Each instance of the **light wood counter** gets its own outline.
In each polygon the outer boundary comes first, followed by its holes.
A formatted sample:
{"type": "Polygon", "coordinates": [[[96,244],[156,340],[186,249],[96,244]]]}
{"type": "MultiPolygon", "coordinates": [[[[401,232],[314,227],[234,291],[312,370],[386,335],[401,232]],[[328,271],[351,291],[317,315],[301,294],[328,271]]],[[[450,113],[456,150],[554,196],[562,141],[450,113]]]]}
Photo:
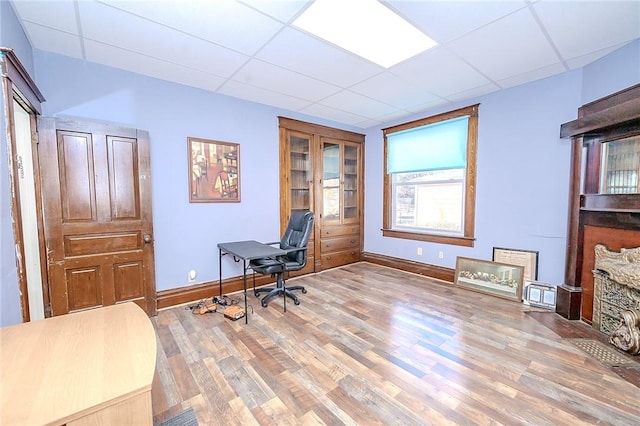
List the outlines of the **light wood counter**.
{"type": "Polygon", "coordinates": [[[154,329],[145,312],[134,303],[125,303],[8,327],[0,328],[0,424],[4,426],[105,424],[110,425],[152,425],[151,390],[156,358],[156,341],[154,329]]]}

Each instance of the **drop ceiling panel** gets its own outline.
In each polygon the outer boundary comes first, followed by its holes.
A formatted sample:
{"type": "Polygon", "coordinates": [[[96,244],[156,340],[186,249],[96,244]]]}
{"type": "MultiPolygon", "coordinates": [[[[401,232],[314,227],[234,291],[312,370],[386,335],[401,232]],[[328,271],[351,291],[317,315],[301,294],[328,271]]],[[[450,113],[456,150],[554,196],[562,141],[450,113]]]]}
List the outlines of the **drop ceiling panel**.
{"type": "Polygon", "coordinates": [[[173,1],[163,1],[162,7],[158,7],[156,3],[149,1],[132,1],[111,0],[103,2],[109,5],[167,26],[185,33],[251,56],[282,28],[283,24],[247,6],[232,0],[200,1],[189,0],[173,1]],[[238,31],[241,27],[244,31],[238,31]]]}
{"type": "Polygon", "coordinates": [[[351,87],[349,90],[399,108],[404,108],[434,100],[438,97],[426,89],[421,89],[410,83],[389,72],[384,72],[358,84],[351,87]]]}
{"type": "Polygon", "coordinates": [[[311,104],[310,102],[291,96],[263,89],[236,81],[229,80],[217,92],[229,96],[248,100],[259,103],[278,107],[294,111],[297,111],[311,104]]]}
{"type": "Polygon", "coordinates": [[[552,46],[539,26],[527,9],[522,9],[499,20],[489,25],[474,31],[450,43],[449,47],[459,56],[464,58],[470,64],[492,80],[499,80],[522,74],[528,71],[548,66],[560,61],[552,46]]]}
{"type": "Polygon", "coordinates": [[[440,43],[445,43],[494,21],[519,9],[526,7],[526,3],[520,0],[502,1],[494,1],[486,0],[482,1],[472,0],[460,1],[456,0],[440,1],[423,1],[391,0],[386,2],[392,10],[398,11],[400,15],[406,18],[430,37],[440,43]]]}
{"type": "Polygon", "coordinates": [[[640,0],[481,0],[381,0],[441,44],[387,70],[292,27],[292,23],[313,0],[55,0],[49,1],[9,0],[34,49],[57,53],[280,108],[298,111],[356,126],[367,126],[449,104],[585,66],[640,36],[640,0]]]}
{"type": "Polygon", "coordinates": [[[42,1],[38,2],[31,2],[27,1],[13,2],[17,15],[23,20],[39,24],[55,29],[73,34],[79,34],[75,10],[74,2],[70,0],[61,0],[46,2],[42,1]]]}
{"type": "Polygon", "coordinates": [[[138,54],[130,51],[94,41],[86,40],[85,45],[87,60],[109,66],[156,78],[175,82],[193,87],[211,91],[215,91],[224,83],[225,79],[171,62],[148,56],[138,54]]]}
{"type": "Polygon", "coordinates": [[[313,0],[296,0],[276,1],[254,0],[240,0],[241,2],[258,10],[284,23],[289,23],[310,4],[313,0]]]}
{"type": "Polygon", "coordinates": [[[268,87],[274,92],[283,94],[314,102],[338,92],[340,88],[303,75],[280,67],[257,60],[252,60],[244,66],[233,76],[233,80],[257,87],[268,87]]]}
{"type": "Polygon", "coordinates": [[[463,101],[467,99],[471,99],[491,93],[496,91],[500,89],[500,87],[494,83],[490,83],[483,86],[478,87],[462,92],[450,95],[446,98],[450,101],[453,102],[463,101]]]}
{"type": "Polygon", "coordinates": [[[489,80],[480,72],[443,47],[437,47],[417,56],[394,67],[390,71],[398,76],[411,82],[418,87],[430,91],[436,95],[443,97],[487,84],[489,80]]]}
{"type": "Polygon", "coordinates": [[[563,2],[563,3],[544,1],[534,5],[534,9],[564,59],[575,58],[599,50],[624,43],[640,37],[640,1],[579,2],[563,2]],[[606,25],[606,31],[594,30],[603,26],[606,25]]]}
{"type": "Polygon", "coordinates": [[[319,102],[322,105],[345,111],[350,111],[358,115],[368,118],[374,118],[381,115],[391,114],[399,109],[348,90],[344,90],[326,98],[319,102]]]}
{"type": "Polygon", "coordinates": [[[347,111],[338,110],[330,107],[319,104],[313,104],[300,110],[300,112],[310,115],[341,122],[350,125],[356,125],[361,122],[368,121],[365,117],[360,116],[347,111]]]}
{"type": "Polygon", "coordinates": [[[346,88],[384,70],[383,68],[334,46],[319,40],[301,31],[291,28],[286,28],[280,33],[263,49],[259,53],[256,57],[267,62],[273,63],[308,76],[346,88]],[[313,55],[302,55],[294,52],[313,52],[313,55]]]}
{"type": "Polygon", "coordinates": [[[516,86],[528,82],[534,81],[564,72],[566,69],[562,63],[556,63],[546,67],[526,72],[522,74],[513,76],[497,81],[501,88],[506,88],[516,86]]]}
{"type": "Polygon", "coordinates": [[[574,69],[582,67],[595,61],[622,47],[629,43],[621,43],[621,44],[604,49],[599,50],[576,58],[570,59],[566,61],[567,65],[570,69],[574,69]]]}
{"type": "Polygon", "coordinates": [[[38,46],[42,50],[76,58],[83,58],[81,41],[79,36],[65,32],[53,29],[25,21],[24,25],[27,32],[28,32],[31,43],[38,46]]]}
{"type": "Polygon", "coordinates": [[[186,67],[196,69],[223,77],[228,77],[240,67],[249,57],[230,50],[149,21],[102,4],[91,2],[79,2],[84,37],[94,40],[170,62],[181,63],[186,67]]]}

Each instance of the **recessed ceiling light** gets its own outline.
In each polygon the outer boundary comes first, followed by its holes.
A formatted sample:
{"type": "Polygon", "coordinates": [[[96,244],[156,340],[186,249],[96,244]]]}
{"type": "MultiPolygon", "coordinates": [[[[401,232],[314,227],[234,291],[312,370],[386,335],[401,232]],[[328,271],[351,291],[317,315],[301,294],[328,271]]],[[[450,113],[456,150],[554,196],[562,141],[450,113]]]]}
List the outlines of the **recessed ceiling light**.
{"type": "Polygon", "coordinates": [[[388,68],[438,44],[377,0],[315,0],[292,24],[297,27],[384,67],[388,68]]]}

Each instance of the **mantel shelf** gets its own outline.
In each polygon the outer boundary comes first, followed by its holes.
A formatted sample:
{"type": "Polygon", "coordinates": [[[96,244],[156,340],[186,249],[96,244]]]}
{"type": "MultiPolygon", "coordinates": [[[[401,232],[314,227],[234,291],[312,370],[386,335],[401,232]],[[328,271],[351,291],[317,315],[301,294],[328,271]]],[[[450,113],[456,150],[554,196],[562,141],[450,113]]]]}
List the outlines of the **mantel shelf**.
{"type": "Polygon", "coordinates": [[[620,104],[605,109],[601,111],[592,113],[570,122],[565,123],[561,125],[560,138],[568,138],[583,135],[588,133],[640,119],[640,98],[634,98],[620,104]]]}

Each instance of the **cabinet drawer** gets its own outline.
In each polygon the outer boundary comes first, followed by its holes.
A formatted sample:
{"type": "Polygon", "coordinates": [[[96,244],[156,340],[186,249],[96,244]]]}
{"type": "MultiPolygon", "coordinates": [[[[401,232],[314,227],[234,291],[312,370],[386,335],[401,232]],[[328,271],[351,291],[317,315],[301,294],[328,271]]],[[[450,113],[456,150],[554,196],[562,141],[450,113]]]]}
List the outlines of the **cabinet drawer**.
{"type": "Polygon", "coordinates": [[[331,253],[322,256],[322,270],[324,270],[338,266],[356,262],[360,260],[360,248],[353,248],[355,249],[331,253]]]}
{"type": "Polygon", "coordinates": [[[348,225],[350,226],[326,227],[321,228],[321,238],[328,237],[339,236],[343,235],[358,234],[359,232],[359,225],[348,225]]]}
{"type": "Polygon", "coordinates": [[[359,235],[355,234],[357,235],[352,235],[333,238],[325,238],[321,239],[321,252],[324,253],[350,248],[354,248],[359,247],[360,239],[359,235]]]}

